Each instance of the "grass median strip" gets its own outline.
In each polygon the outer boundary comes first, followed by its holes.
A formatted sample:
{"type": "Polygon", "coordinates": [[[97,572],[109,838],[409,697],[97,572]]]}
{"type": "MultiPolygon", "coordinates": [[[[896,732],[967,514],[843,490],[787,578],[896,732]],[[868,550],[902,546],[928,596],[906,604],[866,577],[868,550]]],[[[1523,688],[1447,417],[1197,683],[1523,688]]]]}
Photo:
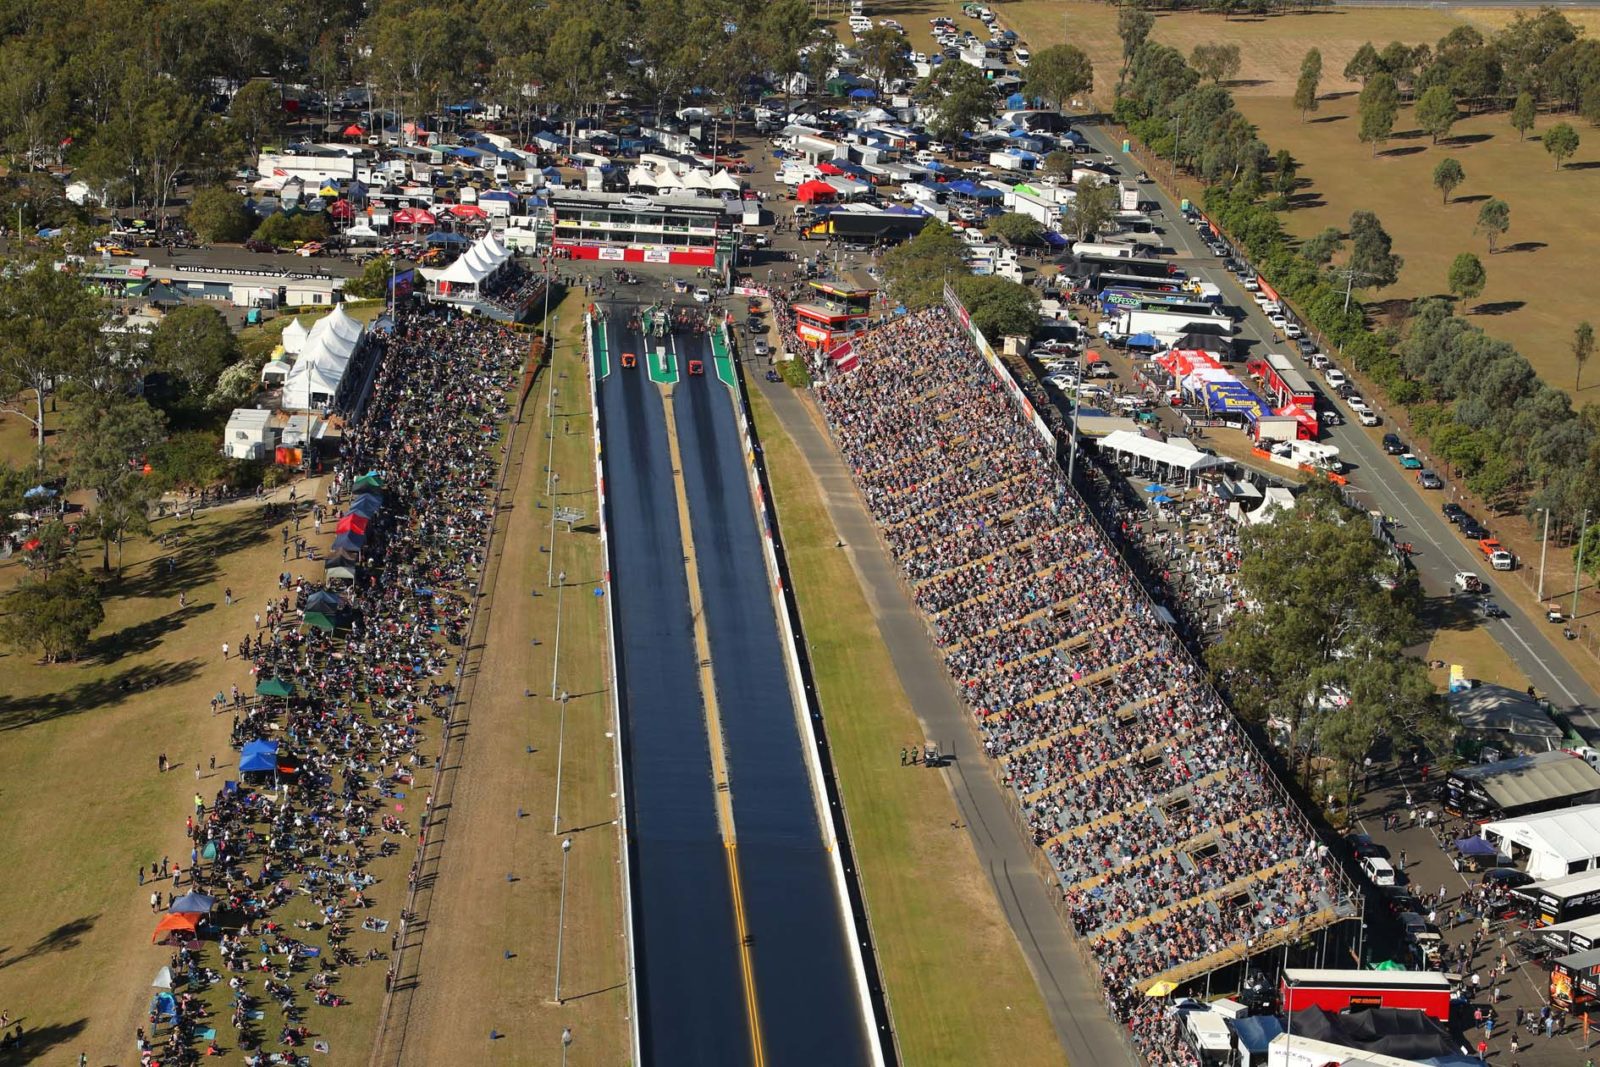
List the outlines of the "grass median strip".
{"type": "Polygon", "coordinates": [[[837,538],[805,463],[760,393],[751,391],[750,405],[762,446],[852,834],[903,1061],[909,1064],[999,1062],[1062,1063],[1059,1045],[1032,976],[972,848],[942,776],[900,766],[895,752],[922,733],[846,554],[835,548],[837,538]]]}

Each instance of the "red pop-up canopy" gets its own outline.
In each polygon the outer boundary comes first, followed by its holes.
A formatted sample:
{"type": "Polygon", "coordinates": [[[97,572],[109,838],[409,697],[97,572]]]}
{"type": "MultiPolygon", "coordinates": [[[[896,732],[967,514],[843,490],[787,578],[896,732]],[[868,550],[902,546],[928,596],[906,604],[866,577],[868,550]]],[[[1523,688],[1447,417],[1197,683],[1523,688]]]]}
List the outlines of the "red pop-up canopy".
{"type": "Polygon", "coordinates": [[[812,203],[820,201],[830,201],[836,198],[837,192],[831,184],[817,180],[812,180],[799,185],[796,196],[802,203],[812,203]]]}
{"type": "Polygon", "coordinates": [[[367,518],[358,514],[352,513],[344,516],[338,523],[336,529],[337,534],[353,533],[360,534],[365,534],[368,523],[367,518]]]}

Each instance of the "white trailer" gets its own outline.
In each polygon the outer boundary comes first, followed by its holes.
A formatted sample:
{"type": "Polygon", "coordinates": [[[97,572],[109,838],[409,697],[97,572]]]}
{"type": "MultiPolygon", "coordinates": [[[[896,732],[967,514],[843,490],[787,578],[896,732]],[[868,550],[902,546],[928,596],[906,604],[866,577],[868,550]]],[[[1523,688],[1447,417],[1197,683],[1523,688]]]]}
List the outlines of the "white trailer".
{"type": "Polygon", "coordinates": [[[1189,312],[1172,312],[1130,308],[1114,318],[1117,333],[1127,336],[1148,332],[1164,343],[1171,343],[1186,334],[1196,332],[1229,336],[1236,326],[1229,317],[1218,315],[1205,315],[1189,312]]]}

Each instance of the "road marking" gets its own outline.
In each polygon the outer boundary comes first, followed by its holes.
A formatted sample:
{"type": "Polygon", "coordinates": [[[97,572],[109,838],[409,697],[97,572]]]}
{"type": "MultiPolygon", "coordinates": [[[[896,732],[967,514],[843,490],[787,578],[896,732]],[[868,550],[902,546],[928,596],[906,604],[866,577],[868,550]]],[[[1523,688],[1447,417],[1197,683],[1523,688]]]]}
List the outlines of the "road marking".
{"type": "Polygon", "coordinates": [[[1517,629],[1510,624],[1508,619],[1498,620],[1526,651],[1531,658],[1543,669],[1550,678],[1568,697],[1575,706],[1583,704],[1564,683],[1561,679],[1531,647],[1517,629]]]}
{"type": "Polygon", "coordinates": [[[764,1067],[765,1053],[753,965],[751,940],[743,902],[730,778],[709,642],[681,454],[673,408],[674,386],[663,388],[669,454],[680,525],[680,533],[712,773],[712,784],[720,832],[725,845],[753,1066],[764,1067]]]}

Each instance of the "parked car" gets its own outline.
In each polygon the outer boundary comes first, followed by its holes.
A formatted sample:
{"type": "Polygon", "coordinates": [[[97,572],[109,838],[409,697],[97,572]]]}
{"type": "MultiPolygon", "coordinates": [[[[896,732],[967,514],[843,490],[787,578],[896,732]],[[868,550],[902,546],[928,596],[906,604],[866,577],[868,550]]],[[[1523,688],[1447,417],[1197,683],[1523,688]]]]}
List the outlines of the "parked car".
{"type": "Polygon", "coordinates": [[[693,292],[693,299],[698,303],[709,303],[711,296],[709,290],[702,288],[696,288],[693,292]]]}
{"type": "Polygon", "coordinates": [[[1480,540],[1489,537],[1489,531],[1477,520],[1469,515],[1460,524],[1460,533],[1469,540],[1480,540]]]}
{"type": "MultiPolygon", "coordinates": [[[[1441,507],[1441,513],[1451,524],[1459,524],[1469,517],[1468,513],[1458,504],[1452,501],[1444,503],[1441,507]]],[[[1387,437],[1385,443],[1387,449],[1387,437]]]]}
{"type": "Polygon", "coordinates": [[[1391,455],[1398,455],[1406,451],[1405,447],[1402,441],[1396,433],[1390,432],[1384,435],[1382,441],[1382,446],[1385,453],[1391,455]]]}
{"type": "Polygon", "coordinates": [[[1418,483],[1422,488],[1430,490],[1439,490],[1443,488],[1443,481],[1432,469],[1422,469],[1418,475],[1418,483]]]}
{"type": "Polygon", "coordinates": [[[1410,452],[1404,452],[1398,458],[1398,462],[1401,467],[1408,470],[1422,470],[1422,463],[1420,459],[1410,452]]]}
{"type": "Polygon", "coordinates": [[[1376,412],[1365,408],[1357,411],[1357,418],[1361,425],[1371,427],[1382,425],[1382,418],[1376,412]]]}
{"type": "Polygon", "coordinates": [[[1501,619],[1507,617],[1507,613],[1493,599],[1483,599],[1478,606],[1480,614],[1487,619],[1501,619]]]}
{"type": "Polygon", "coordinates": [[[757,338],[753,343],[752,350],[754,354],[759,357],[765,357],[770,355],[770,347],[765,339],[757,338]]]}
{"type": "Polygon", "coordinates": [[[1329,386],[1337,391],[1341,386],[1345,385],[1348,380],[1342,371],[1330,366],[1325,369],[1324,376],[1329,386]]]}

